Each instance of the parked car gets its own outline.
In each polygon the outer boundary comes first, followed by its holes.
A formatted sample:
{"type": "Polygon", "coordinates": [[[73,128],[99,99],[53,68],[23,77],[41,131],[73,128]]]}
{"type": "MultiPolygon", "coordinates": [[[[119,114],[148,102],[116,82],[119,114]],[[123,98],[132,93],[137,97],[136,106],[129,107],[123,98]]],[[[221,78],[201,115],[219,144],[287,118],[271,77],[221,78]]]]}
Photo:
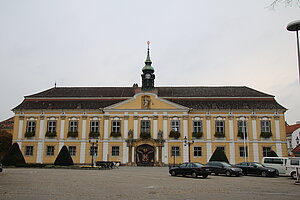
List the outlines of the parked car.
{"type": "Polygon", "coordinates": [[[225,174],[227,176],[233,176],[231,175],[239,176],[243,175],[243,172],[241,168],[235,167],[225,162],[215,161],[209,161],[206,166],[208,166],[212,174],[213,172],[216,175],[221,174],[225,174]]]}
{"type": "Polygon", "coordinates": [[[277,169],[269,167],[267,167],[260,163],[256,162],[244,162],[240,163],[235,165],[235,166],[240,168],[244,171],[243,172],[244,175],[251,174],[261,175],[262,177],[271,176],[279,176],[279,171],[277,169]]]}
{"type": "Polygon", "coordinates": [[[3,170],[3,167],[1,162],[0,164],[0,172],[4,171],[3,170]]]}
{"type": "Polygon", "coordinates": [[[278,170],[280,175],[285,175],[290,176],[294,179],[297,179],[296,168],[299,168],[300,170],[300,160],[299,158],[281,157],[264,157],[262,160],[262,164],[268,167],[270,167],[274,168],[278,170]]]}
{"type": "Polygon", "coordinates": [[[203,165],[203,164],[192,162],[188,162],[180,165],[178,167],[170,168],[169,173],[173,176],[181,175],[183,176],[190,175],[194,178],[196,178],[198,176],[202,176],[203,178],[207,178],[208,174],[209,176],[210,174],[209,168],[203,165]]]}

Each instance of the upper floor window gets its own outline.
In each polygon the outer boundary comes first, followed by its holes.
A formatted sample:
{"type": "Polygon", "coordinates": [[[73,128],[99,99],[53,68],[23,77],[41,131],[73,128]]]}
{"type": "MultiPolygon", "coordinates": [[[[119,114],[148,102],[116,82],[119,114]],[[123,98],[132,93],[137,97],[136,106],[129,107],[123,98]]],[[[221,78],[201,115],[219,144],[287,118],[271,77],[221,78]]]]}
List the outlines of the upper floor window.
{"type": "Polygon", "coordinates": [[[48,121],[47,131],[50,133],[52,133],[56,132],[56,121],[48,121]]]}
{"type": "Polygon", "coordinates": [[[142,120],[141,123],[141,132],[148,133],[150,132],[150,120],[142,120]]]}
{"type": "Polygon", "coordinates": [[[270,120],[262,120],[261,123],[261,132],[268,133],[272,132],[271,131],[271,124],[270,120]]]}
{"type": "Polygon", "coordinates": [[[78,132],[78,121],[74,120],[70,120],[72,121],[69,121],[69,132],[78,132]]]}
{"type": "Polygon", "coordinates": [[[216,132],[221,133],[225,133],[225,121],[223,120],[219,120],[215,121],[215,124],[216,132]]]}
{"type": "Polygon", "coordinates": [[[36,126],[36,122],[34,121],[27,121],[26,133],[27,132],[35,132],[36,126]]]}
{"type": "Polygon", "coordinates": [[[112,123],[112,132],[115,133],[121,133],[121,121],[119,120],[113,120],[112,123]]]}
{"type": "Polygon", "coordinates": [[[243,120],[239,120],[238,123],[238,132],[241,132],[246,134],[247,132],[247,121],[243,120]]]}
{"type": "Polygon", "coordinates": [[[94,120],[90,122],[90,132],[95,133],[101,132],[99,130],[99,121],[94,120]]]}
{"type": "Polygon", "coordinates": [[[199,133],[202,132],[202,121],[193,121],[193,132],[199,133]]]}
{"type": "Polygon", "coordinates": [[[180,121],[178,120],[171,120],[171,130],[173,131],[180,132],[180,121]]]}

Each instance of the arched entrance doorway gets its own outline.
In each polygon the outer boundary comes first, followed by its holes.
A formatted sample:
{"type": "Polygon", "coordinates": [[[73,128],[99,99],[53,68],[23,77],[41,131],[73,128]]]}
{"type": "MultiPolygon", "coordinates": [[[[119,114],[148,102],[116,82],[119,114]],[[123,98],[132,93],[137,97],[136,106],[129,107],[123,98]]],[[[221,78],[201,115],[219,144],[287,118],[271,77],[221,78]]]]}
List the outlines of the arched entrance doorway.
{"type": "Polygon", "coordinates": [[[143,145],[138,146],[136,150],[136,162],[137,166],[154,166],[155,159],[154,156],[154,147],[150,145],[146,144],[141,144],[143,145]]]}

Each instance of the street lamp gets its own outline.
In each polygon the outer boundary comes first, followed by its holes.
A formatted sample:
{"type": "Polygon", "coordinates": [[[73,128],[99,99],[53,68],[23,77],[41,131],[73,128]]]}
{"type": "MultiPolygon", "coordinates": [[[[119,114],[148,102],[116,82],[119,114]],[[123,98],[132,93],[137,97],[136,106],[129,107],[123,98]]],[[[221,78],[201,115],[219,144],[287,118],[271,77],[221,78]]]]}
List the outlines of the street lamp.
{"type": "Polygon", "coordinates": [[[298,21],[294,21],[288,24],[287,26],[287,30],[290,31],[294,31],[296,32],[297,48],[298,56],[298,60],[299,76],[299,84],[300,82],[300,52],[299,39],[299,35],[298,33],[300,29],[300,20],[296,20],[298,21]]]}
{"type": "Polygon", "coordinates": [[[91,150],[93,150],[92,153],[92,160],[91,165],[92,167],[96,165],[96,154],[95,147],[98,147],[98,140],[96,139],[89,138],[89,143],[90,143],[92,147],[91,150]]]}
{"type": "Polygon", "coordinates": [[[298,146],[299,143],[299,137],[297,135],[296,142],[298,146]]]}
{"type": "Polygon", "coordinates": [[[188,144],[188,162],[190,162],[190,145],[194,143],[194,141],[193,139],[190,143],[188,140],[186,136],[184,138],[184,146],[187,146],[188,144]]]}

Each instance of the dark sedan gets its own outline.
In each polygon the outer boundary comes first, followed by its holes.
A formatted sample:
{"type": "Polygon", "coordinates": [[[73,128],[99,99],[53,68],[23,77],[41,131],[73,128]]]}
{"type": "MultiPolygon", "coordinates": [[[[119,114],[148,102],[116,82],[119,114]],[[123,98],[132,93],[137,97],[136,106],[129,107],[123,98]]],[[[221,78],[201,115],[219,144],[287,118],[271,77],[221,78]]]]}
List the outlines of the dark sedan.
{"type": "Polygon", "coordinates": [[[243,163],[236,164],[236,166],[242,169],[244,175],[250,174],[261,175],[262,177],[271,176],[277,176],[279,175],[279,171],[276,169],[269,167],[267,167],[259,163],[255,162],[241,162],[243,163]]]}
{"type": "Polygon", "coordinates": [[[173,176],[181,175],[183,176],[190,175],[194,178],[196,178],[198,176],[202,176],[203,178],[207,178],[208,175],[210,175],[210,173],[209,169],[205,166],[199,163],[194,163],[190,162],[188,163],[184,163],[177,167],[171,168],[169,171],[169,173],[173,176]]]}
{"type": "Polygon", "coordinates": [[[225,162],[213,161],[209,161],[206,166],[208,166],[212,174],[213,172],[216,175],[221,174],[225,174],[227,176],[233,176],[231,175],[239,176],[243,175],[243,172],[241,168],[238,168],[231,165],[225,162]]]}

